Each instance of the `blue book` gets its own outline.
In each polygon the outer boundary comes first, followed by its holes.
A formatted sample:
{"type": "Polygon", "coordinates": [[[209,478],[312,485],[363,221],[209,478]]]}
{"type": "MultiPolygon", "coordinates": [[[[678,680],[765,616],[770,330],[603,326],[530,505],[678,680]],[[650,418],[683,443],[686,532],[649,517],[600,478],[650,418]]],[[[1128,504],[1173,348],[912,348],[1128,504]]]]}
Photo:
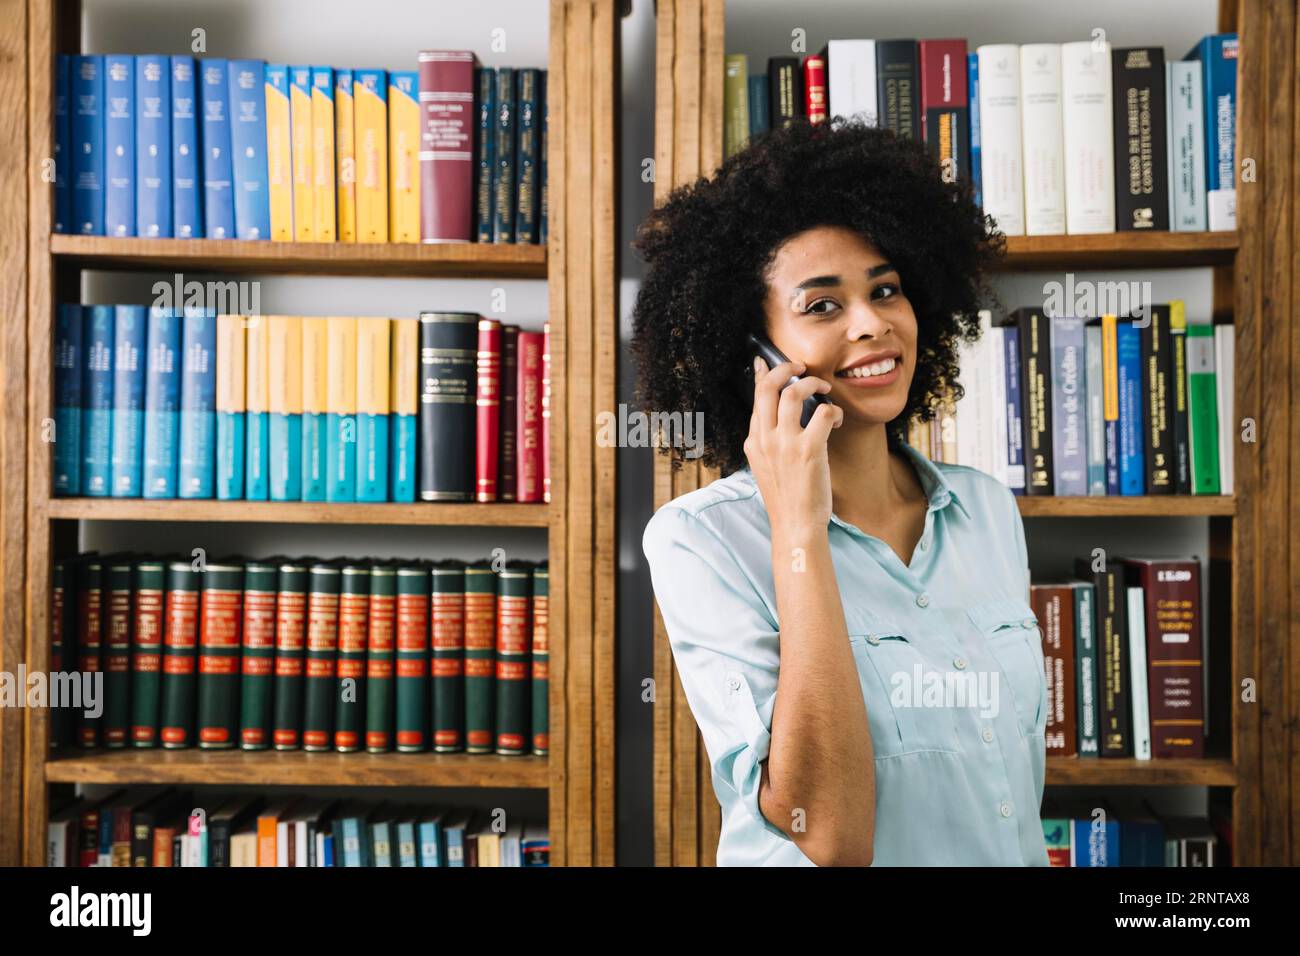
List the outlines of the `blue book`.
{"type": "Polygon", "coordinates": [[[1008,486],[1014,494],[1025,495],[1025,476],[1023,434],[1021,372],[1019,337],[1019,328],[1013,324],[1002,327],[1005,368],[1005,399],[1007,406],[1008,450],[1008,486]]]}
{"type": "Polygon", "coordinates": [[[1205,181],[1207,190],[1234,189],[1236,179],[1234,159],[1236,123],[1238,38],[1235,33],[1207,35],[1184,58],[1202,63],[1203,106],[1205,119],[1205,181]]]}
{"type": "Polygon", "coordinates": [[[496,72],[496,112],[493,135],[495,139],[494,208],[494,243],[511,243],[515,241],[514,228],[516,188],[516,153],[515,69],[501,66],[496,72]]]}
{"type": "Polygon", "coordinates": [[[71,118],[72,141],[74,148],[72,159],[73,213],[76,233],[88,235],[105,235],[105,175],[104,56],[80,55],[75,57],[72,90],[74,101],[71,118]]]}
{"type": "Polygon", "coordinates": [[[117,237],[132,237],[136,235],[135,178],[134,58],[130,56],[110,55],[104,59],[105,81],[105,235],[117,237]]]}
{"type": "Polygon", "coordinates": [[[180,315],[175,310],[151,308],[148,315],[144,428],[144,479],[143,498],[177,498],[178,435],[179,431],[182,324],[180,315]]]}
{"type": "Polygon", "coordinates": [[[214,490],[215,459],[216,315],[211,311],[185,308],[182,322],[181,400],[180,415],[178,498],[212,498],[214,490]]]}
{"type": "Polygon", "coordinates": [[[1119,407],[1118,442],[1119,493],[1123,495],[1143,495],[1145,488],[1145,447],[1143,394],[1144,384],[1142,373],[1140,330],[1134,327],[1131,319],[1117,322],[1117,372],[1119,407]]]}
{"type": "Polygon", "coordinates": [[[442,866],[441,839],[441,825],[442,815],[440,814],[433,819],[421,821],[418,826],[419,854],[420,859],[419,864],[422,868],[430,868],[442,866]]]}
{"type": "Polygon", "coordinates": [[[83,331],[82,306],[74,304],[63,304],[57,309],[54,339],[53,383],[54,393],[54,459],[53,494],[63,496],[75,496],[81,492],[81,447],[83,331]]]}
{"type": "Polygon", "coordinates": [[[392,464],[391,465],[391,500],[395,502],[415,502],[416,481],[417,415],[390,414],[392,464]]]}
{"type": "Polygon", "coordinates": [[[94,305],[83,309],[83,358],[82,471],[81,494],[88,496],[108,496],[111,491],[111,457],[113,397],[114,306],[94,305]]]}
{"type": "Polygon", "coordinates": [[[1107,815],[1104,823],[1099,820],[1095,821],[1091,818],[1071,820],[1072,832],[1071,846],[1072,862],[1073,867],[1119,867],[1120,843],[1119,822],[1107,815]]]}
{"type": "Polygon", "coordinates": [[[55,211],[52,231],[58,233],[70,233],[73,220],[71,157],[72,132],[70,104],[73,62],[73,56],[58,53],[55,58],[55,91],[53,107],[54,123],[55,211]]]}
{"type": "Polygon", "coordinates": [[[547,245],[548,235],[548,191],[547,187],[548,167],[548,138],[549,112],[547,98],[547,71],[541,71],[542,118],[541,155],[541,169],[540,176],[541,186],[539,198],[539,244],[547,245]]]}
{"type": "Polygon", "coordinates": [[[768,130],[769,126],[769,77],[765,73],[750,75],[748,79],[749,129],[751,138],[768,130]]]}
{"type": "Polygon", "coordinates": [[[201,208],[200,150],[197,112],[198,94],[194,58],[190,56],[171,56],[170,61],[171,73],[172,173],[173,219],[173,236],[177,238],[198,238],[204,235],[201,208]]]}
{"type": "Polygon", "coordinates": [[[446,821],[442,829],[445,849],[445,866],[461,868],[466,867],[464,852],[464,833],[471,820],[467,812],[461,811],[455,819],[446,821]]]}
{"type": "Polygon", "coordinates": [[[115,308],[113,405],[111,459],[111,494],[115,497],[140,497],[142,492],[145,379],[145,359],[147,344],[147,310],[145,306],[120,305],[115,308]]]}
{"type": "Polygon", "coordinates": [[[231,60],[228,65],[228,88],[230,107],[236,238],[248,240],[266,240],[270,235],[265,98],[265,62],[257,60],[231,60]]]}
{"type": "Polygon", "coordinates": [[[496,175],[494,126],[496,110],[495,90],[496,86],[496,72],[494,68],[485,67],[477,70],[476,79],[477,88],[476,99],[478,107],[477,128],[474,139],[477,152],[475,195],[475,205],[476,237],[478,242],[493,242],[494,183],[496,175]]]}
{"type": "Polygon", "coordinates": [[[1054,493],[1059,496],[1087,495],[1086,360],[1083,319],[1078,318],[1053,316],[1050,324],[1052,370],[1051,377],[1053,471],[1054,493]]]}
{"type": "Polygon", "coordinates": [[[381,819],[373,822],[369,826],[371,842],[373,866],[380,868],[393,868],[392,841],[392,822],[387,819],[381,819]]]}
{"type": "Polygon", "coordinates": [[[540,115],[538,111],[540,72],[535,68],[516,69],[516,203],[515,242],[532,243],[537,242],[539,178],[540,115]]]}
{"type": "Polygon", "coordinates": [[[200,81],[199,85],[203,158],[202,164],[204,236],[211,239],[234,238],[235,232],[234,198],[232,186],[231,129],[228,87],[228,63],[224,58],[202,59],[199,67],[200,81]]]}
{"type": "Polygon", "coordinates": [[[415,829],[415,824],[413,820],[404,820],[396,822],[396,838],[398,854],[398,866],[405,868],[414,868],[419,866],[415,829]]]}
{"type": "Polygon", "coordinates": [[[967,54],[968,80],[969,122],[970,147],[969,152],[975,205],[982,210],[982,186],[979,87],[978,53],[973,51],[967,54]]]}
{"type": "Polygon", "coordinates": [[[170,73],[168,57],[148,55],[136,57],[136,87],[137,121],[136,129],[137,187],[137,235],[145,237],[172,237],[172,169],[170,73]]]}
{"type": "Polygon", "coordinates": [[[318,860],[318,866],[327,867],[334,867],[336,864],[336,842],[333,832],[324,834],[323,843],[322,859],[318,860]]]}

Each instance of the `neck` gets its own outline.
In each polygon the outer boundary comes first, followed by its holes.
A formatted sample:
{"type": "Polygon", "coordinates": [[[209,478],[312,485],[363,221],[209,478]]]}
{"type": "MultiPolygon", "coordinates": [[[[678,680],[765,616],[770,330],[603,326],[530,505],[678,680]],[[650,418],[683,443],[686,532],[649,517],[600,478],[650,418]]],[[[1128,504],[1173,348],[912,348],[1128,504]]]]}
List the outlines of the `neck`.
{"type": "Polygon", "coordinates": [[[885,424],[855,424],[846,420],[840,428],[833,431],[828,447],[828,458],[831,475],[833,511],[840,516],[852,515],[856,524],[876,525],[897,514],[899,508],[924,493],[909,462],[897,459],[890,454],[885,424]]]}

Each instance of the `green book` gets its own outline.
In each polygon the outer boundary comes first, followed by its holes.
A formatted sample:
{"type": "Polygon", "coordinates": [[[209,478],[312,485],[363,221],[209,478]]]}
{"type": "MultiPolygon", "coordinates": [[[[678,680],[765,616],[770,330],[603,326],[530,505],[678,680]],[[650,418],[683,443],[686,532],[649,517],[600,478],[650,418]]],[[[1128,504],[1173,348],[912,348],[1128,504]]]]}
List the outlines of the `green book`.
{"type": "Polygon", "coordinates": [[[368,752],[379,753],[391,751],[394,745],[394,688],[396,613],[396,573],[393,567],[375,563],[370,569],[368,632],[366,647],[366,684],[365,695],[366,717],[366,748],[368,752]]]}
{"type": "Polygon", "coordinates": [[[411,563],[398,567],[396,579],[396,663],[394,687],[396,706],[396,747],[399,752],[417,752],[427,749],[429,647],[430,585],[429,568],[422,563],[411,563]]]}
{"type": "Polygon", "coordinates": [[[464,686],[465,599],[464,594],[464,563],[447,559],[435,565],[432,571],[432,636],[431,661],[433,749],[437,752],[456,752],[464,750],[465,691],[464,686]]]}
{"type": "Polygon", "coordinates": [[[1097,656],[1095,604],[1095,585],[1091,582],[1077,580],[1068,582],[1074,597],[1074,614],[1075,668],[1077,719],[1077,753],[1080,758],[1099,757],[1097,656]]]}
{"type": "Polygon", "coordinates": [[[497,607],[497,577],[489,563],[483,560],[465,567],[465,651],[464,655],[465,677],[465,722],[466,752],[471,753],[492,753],[494,748],[496,611],[497,607]]]}
{"type": "MultiPolygon", "coordinates": [[[[103,619],[103,564],[97,555],[86,555],[76,571],[76,649],[78,670],[83,674],[95,674],[102,668],[103,619]]],[[[99,719],[87,717],[84,709],[75,712],[77,740],[81,748],[96,748],[99,744],[99,719]]]]}
{"type": "Polygon", "coordinates": [[[160,692],[166,586],[166,566],[163,560],[146,559],[135,564],[134,605],[131,668],[131,718],[130,743],[136,748],[154,748],[158,745],[160,692]]]}
{"type": "Polygon", "coordinates": [[[530,703],[529,666],[531,659],[532,566],[524,561],[512,562],[498,574],[498,582],[495,675],[496,680],[495,749],[499,755],[520,755],[530,751],[529,729],[530,703]]]}
{"type": "Polygon", "coordinates": [[[302,745],[306,751],[325,751],[331,749],[335,710],[339,596],[340,592],[340,569],[328,563],[319,563],[312,566],[309,573],[307,597],[307,616],[302,745]]]}
{"type": "Polygon", "coordinates": [[[244,568],[242,562],[228,561],[206,565],[204,575],[199,640],[198,685],[198,744],[201,749],[229,749],[236,747],[239,724],[240,659],[242,641],[244,568]]]}
{"type": "Polygon", "coordinates": [[[273,706],[273,743],[276,750],[296,750],[302,743],[308,576],[308,568],[304,563],[286,562],[278,568],[273,706]]]}
{"type": "Polygon", "coordinates": [[[334,749],[340,752],[354,752],[362,749],[365,718],[364,694],[370,594],[370,570],[368,566],[348,563],[341,570],[339,608],[336,710],[334,737],[334,749]]]}
{"type": "Polygon", "coordinates": [[[272,740],[272,711],[277,613],[278,561],[251,561],[245,565],[243,608],[241,674],[239,695],[240,715],[239,745],[243,750],[260,750],[269,748],[272,740]]]}
{"type": "Polygon", "coordinates": [[[1191,448],[1192,488],[1194,494],[1216,495],[1221,493],[1220,477],[1214,329],[1212,325],[1189,323],[1187,327],[1186,350],[1190,444],[1191,448]]]}
{"type": "Polygon", "coordinates": [[[532,657],[531,678],[532,682],[531,711],[532,753],[543,757],[549,753],[549,569],[548,562],[542,562],[534,569],[532,588],[533,592],[532,657]]]}
{"type": "Polygon", "coordinates": [[[203,573],[185,559],[168,562],[167,571],[161,689],[160,738],[165,749],[180,749],[192,746],[195,709],[196,655],[198,642],[200,595],[203,573]]]}
{"type": "Polygon", "coordinates": [[[750,121],[748,97],[748,60],[745,54],[734,54],[724,57],[724,158],[730,158],[745,147],[749,139],[750,121]]]}
{"type": "Polygon", "coordinates": [[[104,575],[105,595],[103,668],[104,672],[104,699],[100,732],[102,745],[112,749],[127,747],[130,719],[130,672],[133,604],[134,564],[128,557],[119,555],[106,560],[104,575]]]}

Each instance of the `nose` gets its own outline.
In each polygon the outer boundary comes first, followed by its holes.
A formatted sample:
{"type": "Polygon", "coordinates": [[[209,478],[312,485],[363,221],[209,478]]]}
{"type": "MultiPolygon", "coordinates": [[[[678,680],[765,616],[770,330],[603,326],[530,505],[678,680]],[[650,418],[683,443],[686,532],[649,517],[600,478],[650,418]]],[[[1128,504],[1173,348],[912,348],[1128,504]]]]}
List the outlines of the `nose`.
{"type": "Polygon", "coordinates": [[[892,333],[892,324],[878,312],[871,301],[859,301],[851,304],[846,311],[847,322],[846,333],[849,341],[870,340],[877,340],[892,333]]]}

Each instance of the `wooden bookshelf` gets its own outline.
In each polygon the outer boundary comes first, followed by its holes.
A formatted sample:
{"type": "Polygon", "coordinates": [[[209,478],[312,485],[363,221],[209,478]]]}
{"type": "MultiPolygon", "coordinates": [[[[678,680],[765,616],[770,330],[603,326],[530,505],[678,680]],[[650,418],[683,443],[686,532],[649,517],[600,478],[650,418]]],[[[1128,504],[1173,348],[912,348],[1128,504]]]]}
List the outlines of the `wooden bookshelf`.
{"type": "MultiPolygon", "coordinates": [[[[1292,316],[1300,291],[1292,269],[1300,222],[1289,210],[1297,183],[1289,158],[1296,147],[1297,66],[1294,47],[1274,39],[1296,36],[1297,4],[1247,0],[1220,0],[1217,19],[1201,32],[1235,31],[1240,35],[1238,157],[1277,157],[1274,174],[1238,186],[1238,232],[1152,233],[1007,238],[1004,271],[1212,268],[1212,315],[1216,322],[1232,321],[1236,328],[1235,418],[1264,422],[1274,438],[1235,443],[1234,494],[1218,497],[1021,497],[1021,515],[1030,517],[1206,519],[1210,552],[1202,556],[1210,597],[1207,608],[1207,716],[1217,733],[1208,744],[1219,755],[1202,760],[1047,760],[1047,781],[1051,786],[1210,787],[1211,800],[1230,799],[1236,865],[1300,863],[1300,839],[1263,835],[1264,820],[1296,819],[1295,728],[1299,724],[1300,592],[1291,554],[1300,548],[1300,517],[1292,476],[1300,472],[1300,412],[1292,412],[1300,370],[1300,337],[1292,316]],[[1246,681],[1265,685],[1277,711],[1238,702],[1246,681]]],[[[726,52],[727,0],[658,0],[656,30],[655,201],[717,167],[722,158],[723,62],[726,52]]],[[[676,673],[661,616],[655,612],[654,677],[660,691],[654,717],[654,846],[657,865],[714,865],[720,825],[709,760],[676,673]]],[[[655,507],[712,481],[717,474],[685,460],[676,469],[657,457],[654,484],[655,507]]],[[[842,23],[847,35],[861,32],[865,11],[842,23]]],[[[808,40],[811,53],[827,38],[824,34],[808,40]]],[[[732,4],[733,16],[744,17],[743,5],[732,4]]]]}
{"type": "MultiPolygon", "coordinates": [[[[0,164],[11,185],[0,197],[0,299],[9,317],[28,316],[0,328],[0,568],[0,662],[9,670],[48,671],[51,562],[77,550],[76,522],[225,522],[237,542],[241,523],[516,527],[545,529],[550,573],[550,750],[547,758],[414,754],[389,755],[187,751],[50,752],[48,711],[10,708],[0,710],[0,864],[44,864],[50,786],[78,783],[221,783],[256,785],[530,788],[546,790],[552,865],[614,864],[615,449],[596,446],[593,408],[614,408],[618,318],[615,215],[617,21],[614,0],[549,0],[548,244],[338,244],[100,238],[51,234],[53,188],[41,178],[42,158],[52,156],[53,57],[81,50],[80,0],[29,0],[5,5],[6,25],[0,35],[0,126],[6,145],[0,164]],[[552,374],[550,415],[552,501],[548,504],[358,504],[51,498],[51,446],[41,439],[41,423],[51,416],[52,330],[57,304],[79,301],[82,274],[90,270],[202,274],[524,279],[546,279],[552,374]]],[[[420,44],[437,44],[436,32],[411,35],[412,62],[420,44]]]]}

